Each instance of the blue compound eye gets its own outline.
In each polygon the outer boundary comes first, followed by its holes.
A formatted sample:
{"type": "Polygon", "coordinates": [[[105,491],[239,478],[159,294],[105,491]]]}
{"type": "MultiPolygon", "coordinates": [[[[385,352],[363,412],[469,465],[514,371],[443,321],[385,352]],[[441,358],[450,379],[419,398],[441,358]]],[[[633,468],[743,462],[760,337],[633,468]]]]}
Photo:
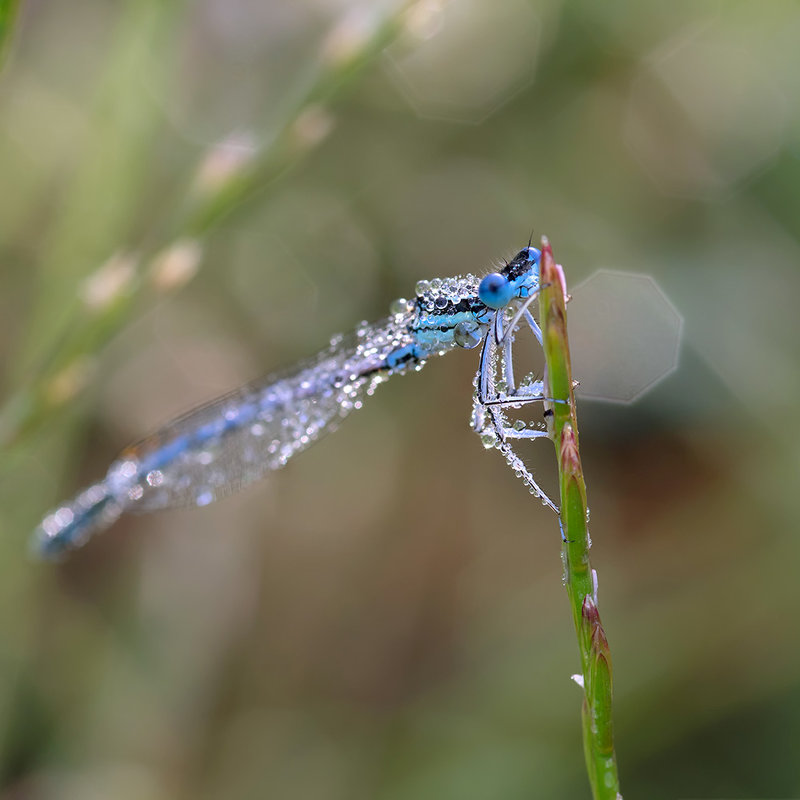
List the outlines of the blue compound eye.
{"type": "Polygon", "coordinates": [[[509,302],[513,295],[513,290],[508,279],[499,273],[493,273],[486,276],[481,282],[478,289],[478,295],[480,300],[488,307],[494,309],[499,309],[505,307],[509,302]]]}

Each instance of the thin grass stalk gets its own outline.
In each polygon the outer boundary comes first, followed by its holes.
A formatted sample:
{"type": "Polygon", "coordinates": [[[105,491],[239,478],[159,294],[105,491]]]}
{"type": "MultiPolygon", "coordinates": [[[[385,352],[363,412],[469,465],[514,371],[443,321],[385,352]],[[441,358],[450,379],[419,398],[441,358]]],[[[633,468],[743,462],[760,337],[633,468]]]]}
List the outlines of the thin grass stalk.
{"type": "Polygon", "coordinates": [[[8,54],[19,7],[19,0],[0,0],[0,70],[3,66],[8,54]]]}
{"type": "Polygon", "coordinates": [[[549,242],[542,238],[540,313],[546,364],[545,391],[552,400],[548,405],[547,414],[557,455],[560,499],[560,519],[563,541],[562,552],[567,590],[580,651],[581,672],[575,681],[583,687],[582,719],[584,752],[589,780],[595,800],[621,800],[613,736],[612,709],[612,670],[609,646],[601,623],[597,602],[597,578],[590,562],[589,551],[590,545],[586,488],[580,458],[576,409],[567,328],[566,303],[566,283],[562,269],[555,263],[549,242]]]}

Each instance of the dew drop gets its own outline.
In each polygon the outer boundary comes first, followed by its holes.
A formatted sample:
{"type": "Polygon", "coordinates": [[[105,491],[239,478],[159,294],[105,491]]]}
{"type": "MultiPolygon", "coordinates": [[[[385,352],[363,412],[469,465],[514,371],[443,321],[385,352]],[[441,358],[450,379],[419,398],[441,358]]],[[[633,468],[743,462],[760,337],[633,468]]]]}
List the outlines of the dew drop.
{"type": "Polygon", "coordinates": [[[390,305],[390,313],[394,315],[401,315],[406,313],[411,310],[409,301],[404,298],[397,298],[390,305]]]}
{"type": "Polygon", "coordinates": [[[162,485],[164,481],[164,475],[162,471],[158,470],[152,470],[147,474],[146,479],[147,483],[152,487],[157,487],[162,485]]]}
{"type": "Polygon", "coordinates": [[[466,321],[461,321],[454,327],[453,332],[454,340],[458,346],[467,349],[471,349],[477,346],[482,340],[482,334],[479,326],[476,322],[466,321]]]}

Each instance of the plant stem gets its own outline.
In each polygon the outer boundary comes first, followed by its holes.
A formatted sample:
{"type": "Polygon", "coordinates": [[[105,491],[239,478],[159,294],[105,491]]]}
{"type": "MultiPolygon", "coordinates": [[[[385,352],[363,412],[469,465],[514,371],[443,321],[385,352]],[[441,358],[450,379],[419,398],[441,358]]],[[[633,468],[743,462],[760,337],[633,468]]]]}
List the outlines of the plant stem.
{"type": "Polygon", "coordinates": [[[0,0],[0,69],[3,65],[10,46],[10,41],[14,28],[19,6],[19,0],[0,0]]]}
{"type": "Polygon", "coordinates": [[[570,603],[580,651],[581,675],[578,681],[584,688],[582,712],[584,752],[594,800],[621,800],[613,738],[612,707],[612,672],[609,646],[601,622],[597,605],[597,579],[589,558],[590,543],[585,483],[580,460],[576,412],[566,320],[566,283],[562,269],[555,263],[549,242],[542,238],[540,313],[546,364],[545,384],[547,396],[553,399],[548,405],[548,418],[558,463],[562,537],[562,556],[565,573],[565,583],[570,603]]]}

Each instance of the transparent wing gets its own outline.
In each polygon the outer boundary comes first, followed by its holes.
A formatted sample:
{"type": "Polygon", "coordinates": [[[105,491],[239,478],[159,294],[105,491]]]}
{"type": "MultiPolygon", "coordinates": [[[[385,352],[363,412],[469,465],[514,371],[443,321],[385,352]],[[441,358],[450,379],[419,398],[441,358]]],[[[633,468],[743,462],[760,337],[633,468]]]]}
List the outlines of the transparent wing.
{"type": "Polygon", "coordinates": [[[407,325],[396,316],[372,325],[363,325],[349,336],[335,338],[329,348],[291,370],[259,380],[187,413],[121,454],[120,459],[110,468],[106,481],[114,496],[127,498],[129,510],[144,511],[175,506],[196,505],[203,506],[262,477],[265,473],[282,467],[290,458],[339,425],[389,374],[384,362],[388,353],[410,342],[407,325]]]}
{"type": "Polygon", "coordinates": [[[292,457],[338,425],[341,420],[358,407],[392,371],[386,365],[386,356],[412,343],[408,315],[399,314],[372,325],[363,324],[350,336],[335,338],[328,349],[289,370],[266,377],[187,413],[123,452],[109,470],[104,481],[87,488],[74,499],[49,513],[33,534],[36,552],[53,558],[83,543],[93,534],[110,526],[122,513],[190,505],[204,506],[282,466],[292,457]]]}

